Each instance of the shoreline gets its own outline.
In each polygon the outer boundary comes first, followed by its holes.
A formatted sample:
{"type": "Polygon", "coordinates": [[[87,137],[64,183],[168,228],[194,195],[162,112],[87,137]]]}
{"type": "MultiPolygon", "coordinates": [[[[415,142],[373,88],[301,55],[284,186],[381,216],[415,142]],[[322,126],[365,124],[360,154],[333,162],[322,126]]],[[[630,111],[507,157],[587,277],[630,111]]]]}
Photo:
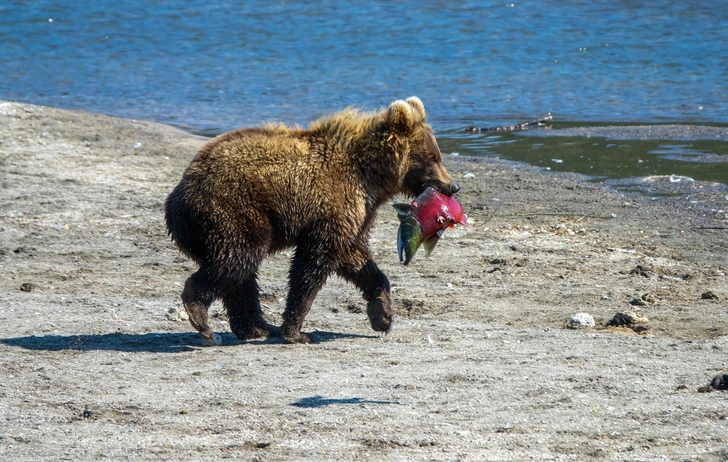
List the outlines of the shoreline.
{"type": "MultiPolygon", "coordinates": [[[[708,123],[704,124],[687,123],[673,123],[651,124],[640,123],[628,124],[606,122],[602,124],[544,130],[536,129],[518,132],[524,136],[563,137],[584,137],[588,138],[597,137],[612,140],[655,140],[694,141],[704,140],[715,141],[728,141],[728,126],[708,123]]],[[[568,125],[576,124],[572,122],[568,125]]]]}
{"type": "MultiPolygon", "coordinates": [[[[283,345],[276,340],[236,343],[218,303],[211,308],[216,332],[223,334],[223,346],[205,348],[182,312],[179,295],[187,275],[196,268],[167,239],[163,223],[162,203],[205,139],[162,124],[0,101],[0,353],[0,391],[3,395],[4,419],[0,420],[0,455],[16,460],[148,457],[161,460],[234,457],[279,460],[371,459],[484,460],[560,459],[655,460],[667,459],[720,460],[728,454],[725,392],[701,393],[696,391],[725,369],[728,346],[728,198],[724,189],[699,182],[670,183],[668,178],[656,178],[679,195],[652,197],[621,193],[603,184],[585,182],[580,174],[552,172],[506,160],[445,156],[446,167],[464,188],[457,194],[471,225],[448,230],[428,260],[419,252],[407,268],[398,262],[396,248],[397,213],[385,204],[380,211],[370,242],[375,259],[390,279],[396,319],[392,333],[382,337],[369,329],[366,307],[353,286],[333,277],[319,295],[303,329],[319,342],[311,346],[283,345]],[[607,326],[617,312],[640,311],[648,320],[637,325],[607,326]],[[585,311],[596,320],[593,328],[568,329],[569,318],[585,311]]],[[[265,315],[279,324],[290,253],[284,252],[265,262],[259,276],[265,315]]]]}

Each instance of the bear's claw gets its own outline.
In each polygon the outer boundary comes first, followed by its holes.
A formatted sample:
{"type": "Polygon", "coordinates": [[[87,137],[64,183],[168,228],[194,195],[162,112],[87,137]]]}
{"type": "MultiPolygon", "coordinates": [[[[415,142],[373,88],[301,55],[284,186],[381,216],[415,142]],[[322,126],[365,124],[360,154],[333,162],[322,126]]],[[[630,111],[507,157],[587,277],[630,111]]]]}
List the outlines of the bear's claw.
{"type": "Polygon", "coordinates": [[[389,300],[385,300],[381,297],[377,297],[368,304],[367,309],[367,314],[370,320],[372,329],[379,332],[387,332],[390,330],[392,322],[392,316],[391,309],[389,309],[389,300]]]}
{"type": "Polygon", "coordinates": [[[280,328],[267,323],[263,323],[241,330],[232,330],[238,340],[243,341],[265,338],[278,337],[282,337],[282,332],[280,328]]]}
{"type": "Polygon", "coordinates": [[[285,343],[289,343],[292,344],[296,343],[301,344],[312,344],[312,338],[305,333],[299,332],[295,334],[284,335],[284,339],[285,343]]]}
{"type": "Polygon", "coordinates": [[[203,335],[201,332],[200,335],[206,347],[207,346],[218,346],[222,344],[222,340],[220,335],[216,333],[212,332],[211,332],[209,336],[203,335]]]}

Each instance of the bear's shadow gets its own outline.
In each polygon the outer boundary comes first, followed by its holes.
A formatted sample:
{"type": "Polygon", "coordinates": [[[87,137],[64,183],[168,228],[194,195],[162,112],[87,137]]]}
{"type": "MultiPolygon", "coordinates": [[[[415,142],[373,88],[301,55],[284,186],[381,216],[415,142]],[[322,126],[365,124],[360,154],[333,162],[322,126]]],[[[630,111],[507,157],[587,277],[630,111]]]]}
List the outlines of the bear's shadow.
{"type": "MultiPolygon", "coordinates": [[[[160,353],[175,353],[192,351],[205,347],[198,333],[151,333],[139,334],[117,333],[102,334],[54,335],[17,337],[0,339],[0,343],[13,347],[19,347],[30,350],[43,351],[59,351],[66,350],[89,351],[149,352],[160,353]]],[[[339,333],[322,331],[315,331],[308,334],[315,343],[320,343],[349,338],[378,338],[377,336],[339,333]]],[[[219,333],[222,340],[221,347],[249,344],[259,345],[264,344],[283,344],[283,338],[273,338],[241,342],[231,333],[219,333]]]]}

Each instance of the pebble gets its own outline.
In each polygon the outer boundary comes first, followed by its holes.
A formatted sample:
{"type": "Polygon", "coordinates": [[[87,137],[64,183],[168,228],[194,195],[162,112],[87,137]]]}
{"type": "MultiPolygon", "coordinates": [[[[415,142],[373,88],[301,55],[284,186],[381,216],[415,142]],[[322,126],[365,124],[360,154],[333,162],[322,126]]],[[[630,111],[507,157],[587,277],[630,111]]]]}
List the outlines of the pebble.
{"type": "Polygon", "coordinates": [[[86,419],[90,418],[94,418],[98,416],[98,412],[93,409],[88,405],[89,404],[85,405],[84,410],[82,414],[82,417],[86,419]]]}
{"type": "Polygon", "coordinates": [[[698,388],[697,391],[703,393],[711,392],[717,390],[728,390],[728,373],[722,372],[717,374],[708,385],[698,388]]]}
{"type": "Polygon", "coordinates": [[[719,300],[719,298],[713,291],[709,290],[708,290],[701,295],[701,299],[708,300],[719,300]]]}
{"type": "Polygon", "coordinates": [[[578,313],[573,315],[569,321],[569,326],[574,327],[595,327],[595,321],[593,317],[587,313],[578,313]]]}
{"type": "Polygon", "coordinates": [[[648,323],[649,319],[640,312],[630,311],[616,313],[612,319],[607,323],[607,326],[626,327],[632,327],[637,326],[644,325],[648,323]]]}
{"type": "Polygon", "coordinates": [[[185,321],[189,320],[189,316],[185,309],[175,308],[177,307],[172,307],[167,311],[166,318],[171,321],[185,321]]]}
{"type": "Polygon", "coordinates": [[[717,390],[728,390],[728,373],[719,373],[712,379],[711,384],[712,387],[717,390]]]}
{"type": "Polygon", "coordinates": [[[651,293],[645,293],[640,296],[634,297],[630,302],[631,305],[636,306],[645,306],[650,305],[656,303],[656,299],[651,293]]]}

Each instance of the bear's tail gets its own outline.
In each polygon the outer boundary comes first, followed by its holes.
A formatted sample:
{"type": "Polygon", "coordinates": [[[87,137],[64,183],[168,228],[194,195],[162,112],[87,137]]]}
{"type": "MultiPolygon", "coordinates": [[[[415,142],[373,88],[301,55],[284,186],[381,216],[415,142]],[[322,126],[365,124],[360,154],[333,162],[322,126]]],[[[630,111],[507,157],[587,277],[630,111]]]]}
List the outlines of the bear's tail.
{"type": "Polygon", "coordinates": [[[196,233],[192,228],[194,223],[198,222],[195,217],[194,211],[186,201],[184,192],[185,188],[184,182],[181,182],[170,194],[165,203],[165,220],[167,228],[167,234],[177,246],[181,252],[194,261],[199,264],[203,263],[205,253],[204,244],[200,237],[199,226],[196,233]]]}

